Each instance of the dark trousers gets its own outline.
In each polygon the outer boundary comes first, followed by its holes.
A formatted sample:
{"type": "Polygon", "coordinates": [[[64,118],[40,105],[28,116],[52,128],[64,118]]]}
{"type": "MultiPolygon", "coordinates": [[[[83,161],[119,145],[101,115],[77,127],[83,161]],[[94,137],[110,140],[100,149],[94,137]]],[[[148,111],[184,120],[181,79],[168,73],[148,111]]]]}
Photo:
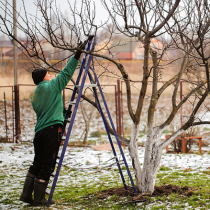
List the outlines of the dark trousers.
{"type": "Polygon", "coordinates": [[[37,132],[35,135],[33,143],[34,145],[34,150],[35,154],[34,158],[33,165],[30,166],[29,171],[33,175],[37,176],[38,179],[42,179],[48,181],[49,181],[51,173],[54,171],[55,166],[58,152],[61,141],[61,126],[63,125],[57,124],[45,128],[37,132]]]}

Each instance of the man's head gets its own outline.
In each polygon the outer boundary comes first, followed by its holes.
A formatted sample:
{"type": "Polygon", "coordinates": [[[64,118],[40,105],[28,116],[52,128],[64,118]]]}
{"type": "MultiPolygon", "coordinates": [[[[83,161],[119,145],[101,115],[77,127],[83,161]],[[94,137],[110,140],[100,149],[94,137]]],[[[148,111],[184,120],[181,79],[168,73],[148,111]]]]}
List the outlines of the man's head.
{"type": "Polygon", "coordinates": [[[51,76],[52,75],[48,74],[47,70],[41,69],[35,69],[32,73],[32,78],[35,84],[37,85],[42,81],[47,80],[45,81],[49,81],[51,80],[51,76]]]}

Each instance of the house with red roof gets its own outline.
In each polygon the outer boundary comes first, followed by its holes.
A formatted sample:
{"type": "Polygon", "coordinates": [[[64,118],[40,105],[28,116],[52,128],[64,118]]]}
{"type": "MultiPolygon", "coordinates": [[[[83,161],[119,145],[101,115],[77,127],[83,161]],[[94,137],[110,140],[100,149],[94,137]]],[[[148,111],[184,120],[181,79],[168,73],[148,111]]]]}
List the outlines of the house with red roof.
{"type": "MultiPolygon", "coordinates": [[[[143,44],[135,38],[129,38],[125,37],[127,38],[123,38],[115,39],[115,40],[108,43],[107,41],[103,41],[102,43],[97,44],[97,50],[100,50],[101,47],[102,49],[103,50],[99,52],[101,53],[102,52],[103,54],[117,60],[143,60],[144,58],[144,51],[143,44]],[[102,47],[103,45],[103,49],[102,47]]],[[[160,40],[156,38],[152,38],[150,46],[159,54],[161,54],[163,50],[164,46],[163,42],[160,40]]],[[[168,56],[164,55],[162,59],[164,60],[168,60],[169,58],[168,56]]]]}

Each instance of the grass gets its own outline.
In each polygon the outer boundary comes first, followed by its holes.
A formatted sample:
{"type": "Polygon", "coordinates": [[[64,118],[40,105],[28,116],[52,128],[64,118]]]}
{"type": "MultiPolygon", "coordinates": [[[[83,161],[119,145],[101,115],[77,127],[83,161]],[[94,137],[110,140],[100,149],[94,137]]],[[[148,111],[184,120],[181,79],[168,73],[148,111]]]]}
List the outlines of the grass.
{"type": "MultiPolygon", "coordinates": [[[[55,205],[45,209],[155,209],[182,209],[187,208],[192,209],[196,208],[201,209],[210,209],[210,185],[209,181],[210,175],[210,169],[202,172],[190,170],[177,170],[175,171],[169,168],[162,166],[157,175],[156,185],[163,185],[170,184],[182,186],[187,186],[192,188],[192,195],[188,196],[180,195],[175,193],[168,196],[148,197],[147,202],[139,203],[129,203],[132,199],[129,197],[121,197],[114,195],[110,196],[105,199],[100,198],[100,192],[105,189],[123,186],[117,170],[110,170],[97,172],[93,170],[87,171],[72,170],[65,167],[62,168],[53,198],[56,203],[55,205]]],[[[27,164],[22,168],[13,167],[8,169],[6,165],[0,169],[0,183],[1,187],[0,196],[0,205],[8,209],[40,209],[26,205],[19,201],[22,186],[24,182],[24,176],[26,173],[28,166],[27,164]]],[[[126,181],[129,179],[126,176],[126,181]]]]}
{"type": "Polygon", "coordinates": [[[99,131],[93,131],[95,132],[91,132],[90,135],[92,137],[101,137],[101,132],[99,131]]]}
{"type": "MultiPolygon", "coordinates": [[[[173,168],[162,165],[157,173],[156,184],[158,186],[171,184],[181,186],[181,187],[188,186],[190,195],[174,193],[168,196],[161,196],[153,197],[144,195],[146,202],[133,203],[131,197],[121,197],[114,195],[104,198],[100,196],[100,191],[112,188],[123,187],[118,169],[114,168],[98,171],[97,167],[87,170],[79,169],[79,166],[73,169],[63,166],[61,170],[55,190],[53,198],[55,200],[56,204],[45,209],[53,210],[58,209],[94,209],[104,210],[107,209],[162,209],[210,209],[210,170],[201,171],[189,168],[184,170],[177,168],[173,168]]],[[[25,209],[29,210],[36,209],[44,209],[39,207],[32,207],[19,201],[19,199],[22,189],[27,171],[31,162],[27,160],[23,160],[20,165],[6,163],[0,167],[0,209],[25,209]]],[[[125,177],[126,183],[129,183],[129,179],[126,172],[126,168],[122,165],[122,170],[125,177]]],[[[82,148],[78,148],[74,152],[83,152],[82,148]]],[[[88,160],[86,163],[87,168],[90,166],[88,160]]],[[[130,168],[131,172],[134,177],[132,169],[130,168]]],[[[98,155],[103,155],[99,153],[98,155]]]]}

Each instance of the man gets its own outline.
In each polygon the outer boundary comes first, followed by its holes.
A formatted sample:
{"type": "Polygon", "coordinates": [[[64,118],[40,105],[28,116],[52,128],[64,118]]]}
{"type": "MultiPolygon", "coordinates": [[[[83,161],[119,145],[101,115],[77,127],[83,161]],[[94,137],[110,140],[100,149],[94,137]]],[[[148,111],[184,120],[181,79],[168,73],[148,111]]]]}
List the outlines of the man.
{"type": "MultiPolygon", "coordinates": [[[[45,198],[45,191],[49,182],[50,176],[54,169],[59,148],[61,139],[61,130],[65,117],[63,104],[62,91],[68,83],[75,71],[81,54],[81,50],[85,48],[87,41],[79,46],[80,50],[77,51],[74,57],[71,58],[65,68],[59,73],[55,79],[51,79],[51,75],[47,71],[43,69],[35,69],[32,73],[32,77],[34,82],[37,86],[32,98],[32,105],[37,117],[37,122],[35,128],[35,136],[33,141],[35,154],[33,163],[30,167],[26,177],[22,193],[20,197],[21,201],[34,205],[34,206],[45,205],[47,204],[47,200],[45,198]],[[32,194],[34,190],[34,199],[33,201],[32,194]]],[[[55,203],[52,199],[51,204],[55,203]]]]}

